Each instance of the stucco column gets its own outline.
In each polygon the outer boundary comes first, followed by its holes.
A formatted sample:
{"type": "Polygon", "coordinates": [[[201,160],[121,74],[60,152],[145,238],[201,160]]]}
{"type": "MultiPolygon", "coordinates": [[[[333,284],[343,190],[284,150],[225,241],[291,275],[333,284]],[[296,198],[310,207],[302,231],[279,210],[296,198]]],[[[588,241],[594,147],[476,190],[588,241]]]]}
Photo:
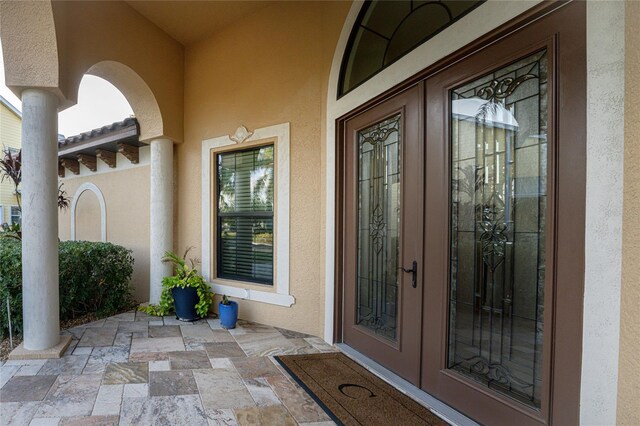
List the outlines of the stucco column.
{"type": "Polygon", "coordinates": [[[156,139],[151,141],[150,148],[151,155],[150,162],[150,292],[149,302],[155,304],[159,302],[162,289],[162,278],[172,274],[172,265],[160,262],[164,252],[173,250],[173,142],[168,139],[156,139]]]}
{"type": "Polygon", "coordinates": [[[58,221],[57,198],[58,191],[57,130],[57,99],[54,94],[40,89],[27,89],[22,92],[22,179],[21,183],[22,219],[22,279],[24,338],[24,348],[28,350],[42,350],[54,347],[60,342],[58,257],[58,221]]]}

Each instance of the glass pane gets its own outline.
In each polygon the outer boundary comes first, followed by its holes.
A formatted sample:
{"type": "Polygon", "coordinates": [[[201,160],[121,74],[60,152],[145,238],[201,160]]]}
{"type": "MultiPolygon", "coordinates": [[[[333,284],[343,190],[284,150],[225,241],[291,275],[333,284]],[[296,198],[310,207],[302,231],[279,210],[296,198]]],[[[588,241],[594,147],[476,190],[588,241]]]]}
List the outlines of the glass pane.
{"type": "Polygon", "coordinates": [[[362,53],[351,57],[347,63],[344,82],[347,87],[355,86],[356,84],[365,80],[382,68],[383,64],[384,53],[387,47],[388,41],[376,33],[362,27],[355,36],[353,44],[355,49],[362,53]]]}
{"type": "Polygon", "coordinates": [[[218,276],[267,283],[271,283],[273,275],[273,218],[231,217],[222,217],[220,221],[220,240],[219,255],[218,276]]]}
{"type": "Polygon", "coordinates": [[[217,273],[219,277],[271,284],[273,280],[273,212],[274,190],[274,149],[272,145],[240,151],[217,154],[217,177],[218,223],[217,234],[218,238],[217,273]]]}
{"type": "Polygon", "coordinates": [[[358,213],[359,234],[358,239],[357,323],[388,339],[395,340],[397,335],[398,273],[400,214],[400,170],[401,166],[400,145],[401,140],[400,129],[401,114],[398,114],[358,133],[359,164],[358,213]]]}
{"type": "Polygon", "coordinates": [[[451,20],[451,12],[444,3],[429,2],[414,7],[414,11],[398,26],[389,43],[384,59],[385,65],[391,64],[400,58],[410,50],[420,44],[425,38],[437,33],[450,24],[451,20]]]}
{"type": "Polygon", "coordinates": [[[339,93],[340,97],[370,78],[378,72],[396,61],[420,44],[425,42],[481,4],[485,0],[452,0],[438,1],[398,0],[375,0],[365,3],[356,23],[353,28],[343,61],[339,93]]]}
{"type": "Polygon", "coordinates": [[[218,213],[249,212],[263,211],[265,212],[273,212],[273,194],[274,150],[272,145],[244,151],[236,151],[218,155],[218,213]]]}
{"type": "Polygon", "coordinates": [[[451,272],[448,367],[457,371],[495,390],[536,408],[540,407],[542,371],[543,315],[544,308],[547,145],[547,60],[543,51],[451,91],[451,128],[452,184],[450,268],[451,272]]]}

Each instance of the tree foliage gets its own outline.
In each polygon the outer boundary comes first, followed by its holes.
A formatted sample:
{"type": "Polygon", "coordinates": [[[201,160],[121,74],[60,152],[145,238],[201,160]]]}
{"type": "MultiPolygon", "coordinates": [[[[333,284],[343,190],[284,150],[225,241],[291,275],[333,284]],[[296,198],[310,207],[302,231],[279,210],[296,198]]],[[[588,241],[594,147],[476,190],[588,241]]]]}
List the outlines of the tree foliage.
{"type": "MultiPolygon", "coordinates": [[[[19,210],[22,211],[21,204],[21,198],[19,190],[22,175],[21,160],[21,150],[16,151],[10,148],[4,148],[0,162],[0,183],[6,180],[10,180],[14,186],[14,190],[19,210]]],[[[69,207],[70,203],[70,200],[65,190],[61,187],[65,184],[61,183],[58,188],[58,195],[57,202],[59,209],[63,210],[69,207]]]]}

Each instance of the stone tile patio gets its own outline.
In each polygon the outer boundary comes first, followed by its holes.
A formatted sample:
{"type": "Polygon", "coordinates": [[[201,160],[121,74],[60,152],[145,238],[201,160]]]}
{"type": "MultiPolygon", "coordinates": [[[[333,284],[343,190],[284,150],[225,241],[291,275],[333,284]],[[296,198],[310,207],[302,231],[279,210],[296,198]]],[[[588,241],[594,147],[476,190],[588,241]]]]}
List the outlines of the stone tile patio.
{"type": "Polygon", "coordinates": [[[279,425],[334,425],[324,411],[273,360],[274,355],[318,353],[337,350],[319,338],[291,331],[240,320],[236,329],[227,331],[221,328],[218,320],[211,319],[188,323],[179,322],[173,317],[150,317],[140,312],[129,312],[63,331],[74,339],[62,359],[7,361],[0,367],[0,425],[279,425]]]}

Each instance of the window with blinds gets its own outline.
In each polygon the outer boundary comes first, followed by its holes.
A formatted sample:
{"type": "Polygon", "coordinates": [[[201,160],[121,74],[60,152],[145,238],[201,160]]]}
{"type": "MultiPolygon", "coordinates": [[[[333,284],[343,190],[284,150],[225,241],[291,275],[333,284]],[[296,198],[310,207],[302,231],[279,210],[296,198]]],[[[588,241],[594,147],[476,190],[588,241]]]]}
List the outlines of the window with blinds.
{"type": "Polygon", "coordinates": [[[273,264],[274,148],[272,144],[239,151],[220,153],[216,155],[217,173],[216,197],[217,201],[217,277],[273,285],[273,264]]]}

